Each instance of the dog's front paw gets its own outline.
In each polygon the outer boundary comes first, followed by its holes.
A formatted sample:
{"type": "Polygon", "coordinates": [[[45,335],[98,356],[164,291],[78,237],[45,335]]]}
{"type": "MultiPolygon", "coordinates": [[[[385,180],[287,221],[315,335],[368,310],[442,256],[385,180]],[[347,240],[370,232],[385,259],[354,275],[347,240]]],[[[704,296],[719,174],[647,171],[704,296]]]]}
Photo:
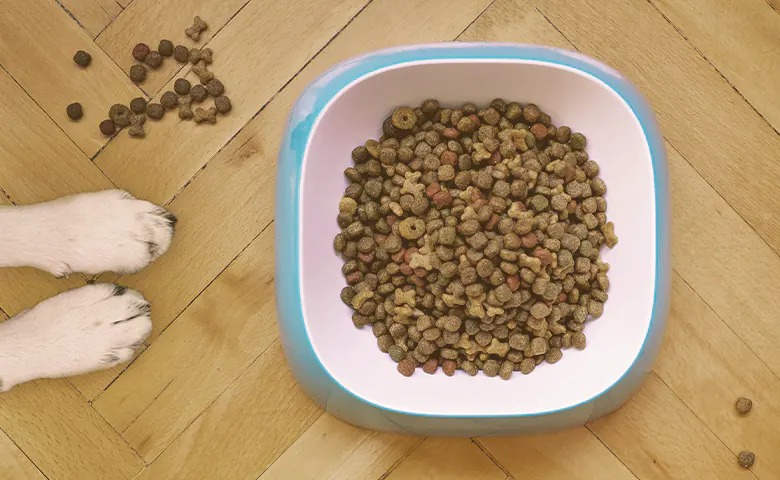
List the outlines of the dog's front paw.
{"type": "Polygon", "coordinates": [[[36,213],[32,220],[43,223],[47,232],[43,238],[30,240],[40,244],[32,246],[40,253],[37,266],[57,276],[65,276],[77,272],[92,274],[110,271],[122,274],[137,272],[151,263],[168,250],[173,236],[176,217],[165,209],[149,202],[136,199],[120,189],[100,192],[81,194],[34,206],[36,213]]]}
{"type": "Polygon", "coordinates": [[[135,351],[149,335],[152,329],[149,304],[138,292],[110,284],[97,284],[86,286],[60,294],[46,300],[0,325],[0,391],[8,390],[17,384],[40,378],[52,378],[82,374],[114,366],[131,360],[135,351]]]}

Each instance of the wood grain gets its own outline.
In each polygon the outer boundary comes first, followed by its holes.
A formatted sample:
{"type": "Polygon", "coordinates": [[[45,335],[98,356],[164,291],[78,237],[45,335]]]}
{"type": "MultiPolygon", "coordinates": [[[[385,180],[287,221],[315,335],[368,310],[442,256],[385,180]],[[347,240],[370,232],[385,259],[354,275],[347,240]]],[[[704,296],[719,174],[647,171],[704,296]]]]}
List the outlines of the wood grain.
{"type": "Polygon", "coordinates": [[[423,441],[423,439],[409,436],[392,435],[362,430],[325,414],[320,417],[301,437],[260,476],[260,480],[362,480],[372,478],[379,478],[398,461],[423,441]]]}
{"type": "Polygon", "coordinates": [[[590,428],[595,434],[626,466],[632,473],[642,480],[671,479],[688,480],[694,478],[721,480],[753,479],[753,474],[738,465],[735,454],[729,451],[707,427],[669,389],[654,373],[632,400],[615,413],[591,424],[590,428]]]}
{"type": "Polygon", "coordinates": [[[123,135],[111,142],[96,160],[96,164],[119,185],[150,201],[158,203],[166,202],[200,170],[206,162],[248,122],[261,108],[364,4],[366,0],[335,0],[327,3],[304,0],[281,2],[270,0],[257,0],[250,3],[235,16],[228,26],[218,33],[208,45],[214,50],[215,59],[211,69],[226,87],[226,94],[233,99],[233,108],[229,115],[219,117],[217,125],[198,125],[191,121],[183,122],[170,113],[162,121],[149,126],[147,138],[140,142],[123,135]]]}
{"type": "Polygon", "coordinates": [[[572,430],[545,435],[510,438],[481,438],[477,441],[483,445],[510,474],[519,479],[572,480],[588,480],[599,478],[619,480],[636,478],[586,427],[579,427],[572,430]]]}
{"type": "Polygon", "coordinates": [[[780,196],[775,195],[776,180],[780,175],[780,163],[775,161],[776,153],[780,148],[780,137],[742,98],[672,25],[646,0],[533,0],[534,4],[578,49],[615,67],[638,85],[654,107],[666,138],[683,156],[776,251],[780,251],[780,196]],[[734,126],[739,126],[740,135],[734,135],[734,126]]]}
{"type": "Polygon", "coordinates": [[[651,0],[654,4],[681,32],[773,126],[775,130],[780,130],[780,92],[777,87],[777,80],[780,74],[780,17],[765,0],[691,0],[682,2],[670,0],[651,0]]]}
{"type": "Polygon", "coordinates": [[[0,472],[2,472],[4,478],[11,480],[41,480],[45,478],[37,468],[11,440],[7,435],[0,430],[0,472]]]}
{"type": "Polygon", "coordinates": [[[117,103],[128,104],[131,99],[143,94],[104,52],[95,46],[90,35],[71,19],[66,12],[54,1],[1,0],[0,5],[0,40],[0,64],[87,156],[92,157],[108,140],[98,129],[99,123],[106,118],[111,105],[117,103]],[[66,115],[66,106],[74,102],[82,103],[85,115],[79,122],[71,121],[66,115]],[[92,61],[88,68],[82,68],[73,63],[73,56],[79,50],[84,50],[91,54],[92,61]]]}
{"type": "Polygon", "coordinates": [[[459,479],[502,480],[508,476],[471,440],[462,438],[428,438],[402,463],[385,478],[389,480],[424,479],[429,480],[455,480],[459,479]]]}
{"type": "Polygon", "coordinates": [[[205,479],[224,478],[237,479],[256,478],[323,414],[296,385],[284,362],[281,347],[277,341],[229,388],[193,422],[159,458],[139,476],[139,480],[167,478],[205,479]]]}
{"type": "Polygon", "coordinates": [[[129,3],[129,0],[87,0],[59,0],[58,3],[72,16],[74,21],[77,21],[94,39],[101,32],[123,11],[125,4],[129,3]]]}
{"type": "Polygon", "coordinates": [[[200,295],[171,328],[166,331],[93,405],[117,431],[122,432],[124,439],[149,462],[156,457],[209,405],[277,339],[273,287],[274,271],[272,251],[273,247],[273,231],[268,229],[200,295]]]}
{"type": "Polygon", "coordinates": [[[143,462],[110,426],[105,421],[76,391],[66,380],[42,380],[19,385],[9,392],[0,395],[0,427],[49,478],[74,479],[78,478],[131,479],[144,467],[143,462]]]}

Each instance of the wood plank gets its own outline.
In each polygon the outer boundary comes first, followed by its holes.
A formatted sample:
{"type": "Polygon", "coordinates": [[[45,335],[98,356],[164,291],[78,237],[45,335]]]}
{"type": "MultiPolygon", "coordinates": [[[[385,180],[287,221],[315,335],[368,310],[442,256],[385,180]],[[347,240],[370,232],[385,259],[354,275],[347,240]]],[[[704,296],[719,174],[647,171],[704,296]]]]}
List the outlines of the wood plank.
{"type": "Polygon", "coordinates": [[[5,479],[10,480],[43,480],[45,477],[37,468],[11,440],[5,433],[0,430],[0,471],[5,479]]]}
{"type": "Polygon", "coordinates": [[[183,122],[169,114],[163,121],[151,126],[146,139],[141,142],[123,135],[111,142],[95,162],[116,183],[155,203],[166,202],[199,171],[207,161],[235,135],[287,81],[357,13],[367,0],[334,0],[330,2],[317,2],[310,0],[297,0],[286,2],[271,0],[256,0],[248,4],[209,44],[216,54],[212,69],[225,86],[227,95],[233,99],[233,109],[228,115],[220,116],[217,125],[198,125],[191,121],[183,122]]]}
{"type": "Polygon", "coordinates": [[[210,404],[278,338],[275,320],[273,242],[273,231],[269,228],[207,288],[171,327],[94,403],[95,407],[138,453],[148,461],[153,460],[210,404]]]}
{"type": "MultiPolygon", "coordinates": [[[[161,2],[154,0],[134,0],[116,20],[112,23],[97,37],[96,42],[125,72],[135,63],[131,53],[137,43],[147,43],[152,49],[156,49],[160,39],[170,39],[175,45],[182,44],[189,48],[206,46],[214,35],[227,24],[229,20],[247,4],[250,0],[224,0],[220,1],[202,0],[178,0],[174,2],[161,2]],[[195,42],[185,35],[185,29],[191,26],[196,15],[201,17],[210,27],[202,33],[199,41],[195,42]]],[[[172,59],[166,59],[158,70],[150,72],[143,85],[144,90],[154,96],[183,66],[172,59]]],[[[219,62],[224,52],[215,52],[215,59],[219,62]]]]}
{"type": "Polygon", "coordinates": [[[112,368],[70,378],[67,380],[90,402],[94,402],[116,378],[120,376],[146,349],[149,345],[145,344],[137,349],[132,360],[125,364],[118,365],[112,368]]]}
{"type": "Polygon", "coordinates": [[[516,42],[548,45],[561,48],[573,49],[572,45],[527,1],[519,0],[496,0],[459,38],[459,40],[468,41],[516,42]]]}
{"type": "Polygon", "coordinates": [[[654,107],[666,138],[683,156],[776,251],[780,251],[780,198],[776,193],[776,179],[780,177],[780,163],[774,160],[780,147],[780,137],[664,18],[647,0],[533,0],[534,5],[580,50],[614,66],[639,86],[654,107]],[[736,125],[740,134],[734,135],[736,125]]]}
{"type": "Polygon", "coordinates": [[[326,414],[320,417],[299,439],[260,476],[260,480],[286,480],[290,479],[303,480],[361,480],[378,478],[407,453],[421,443],[422,439],[409,436],[393,435],[362,430],[326,414]]]}
{"type": "Polygon", "coordinates": [[[360,15],[241,131],[168,206],[179,218],[176,238],[169,252],[149,268],[133,276],[121,279],[124,284],[141,287],[155,307],[155,336],[177,316],[273,218],[274,170],[279,143],[291,106],[308,83],[336,63],[359,53],[374,49],[406,43],[448,40],[454,38],[489,4],[489,0],[458,0],[454,2],[432,0],[425,2],[376,0],[360,15]],[[446,22],[430,21],[446,14],[450,19],[446,22]],[[189,279],[181,283],[182,274],[189,279]]]}
{"type": "Polygon", "coordinates": [[[108,141],[98,130],[98,124],[107,117],[108,110],[113,103],[128,103],[133,98],[143,94],[106,54],[96,47],[90,35],[71,19],[65,11],[54,1],[27,2],[19,0],[1,0],[0,7],[4,14],[0,18],[0,29],[2,36],[0,43],[0,63],[86,155],[93,156],[108,141]],[[84,109],[84,117],[78,122],[72,121],[65,115],[66,106],[73,102],[80,102],[84,109]],[[92,61],[89,67],[82,69],[71,60],[78,49],[91,53],[92,61]]]}
{"type": "Polygon", "coordinates": [[[19,385],[7,393],[0,395],[0,427],[48,478],[78,478],[131,479],[144,467],[143,462],[121,438],[89,404],[83,399],[66,380],[41,380],[19,385]]]}
{"type": "Polygon", "coordinates": [[[777,80],[780,76],[780,17],[766,0],[691,0],[682,2],[671,0],[652,0],[652,2],[683,34],[773,126],[776,130],[780,130],[780,92],[777,87],[777,80]]]}
{"type": "Polygon", "coordinates": [[[743,450],[753,451],[758,459],[752,471],[759,478],[780,478],[780,464],[772,460],[780,449],[780,432],[776,427],[780,422],[780,380],[734,333],[676,273],[673,277],[673,300],[667,335],[655,369],[658,375],[670,388],[716,435],[735,454],[743,450]],[[740,417],[735,410],[734,404],[738,396],[752,398],[755,408],[748,416],[740,417]]]}
{"type": "MultiPolygon", "coordinates": [[[[124,10],[124,5],[117,0],[59,0],[58,3],[63,8],[94,38],[117,17],[124,10]]],[[[126,2],[129,0],[122,0],[126,2]]]]}
{"type": "MultiPolygon", "coordinates": [[[[167,478],[206,479],[224,478],[235,479],[255,479],[323,414],[298,387],[287,369],[280,344],[276,341],[250,368],[199,417],[192,423],[180,437],[139,476],[138,480],[167,478]]],[[[186,404],[187,398],[180,398],[181,404],[186,404]]]]}
{"type": "Polygon", "coordinates": [[[479,480],[504,479],[508,477],[471,439],[457,438],[428,438],[408,457],[387,476],[387,480],[425,479],[432,480],[481,479],[479,480]]]}
{"type": "Polygon", "coordinates": [[[657,375],[651,374],[639,392],[621,410],[588,425],[594,433],[627,467],[635,475],[643,480],[664,479],[675,479],[686,480],[694,478],[714,480],[754,479],[750,471],[742,468],[737,463],[735,454],[728,450],[708,428],[672,392],[657,375]]]}
{"type": "Polygon", "coordinates": [[[519,479],[572,480],[590,480],[596,478],[615,480],[636,478],[585,426],[569,430],[545,435],[508,438],[483,438],[477,439],[509,473],[519,479]]]}

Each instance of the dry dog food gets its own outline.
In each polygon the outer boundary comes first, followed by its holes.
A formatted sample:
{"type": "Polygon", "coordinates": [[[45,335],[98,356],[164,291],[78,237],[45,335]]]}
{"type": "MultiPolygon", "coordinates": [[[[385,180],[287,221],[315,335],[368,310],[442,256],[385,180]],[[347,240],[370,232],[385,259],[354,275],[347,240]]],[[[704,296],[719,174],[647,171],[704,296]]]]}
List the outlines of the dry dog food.
{"type": "Polygon", "coordinates": [[[160,40],[158,47],[158,53],[164,57],[168,57],[172,56],[174,49],[174,44],[169,40],[160,40]]]}
{"type": "Polygon", "coordinates": [[[189,51],[186,46],[181,45],[177,45],[175,48],[173,53],[174,59],[180,63],[187,63],[189,58],[189,51]]]}
{"type": "Polygon", "coordinates": [[[417,108],[397,108],[382,124],[383,136],[352,150],[354,165],[344,172],[349,183],[340,202],[337,222],[341,230],[333,244],[345,262],[342,269],[348,285],[341,291],[341,299],[354,310],[352,321],[357,328],[371,325],[379,347],[398,363],[398,372],[409,377],[419,368],[431,375],[439,369],[449,376],[459,369],[473,376],[480,370],[487,376],[509,379],[516,370],[529,375],[541,362],[558,363],[566,348],[586,349],[585,323],[601,316],[609,294],[608,264],[601,261],[599,248],[617,244],[613,223],[606,221],[606,186],[600,177],[598,164],[586,153],[587,138],[565,126],[555,127],[551,118],[534,104],[521,105],[497,99],[481,110],[469,102],[457,109],[444,108],[430,99],[417,108]]]}
{"type": "Polygon", "coordinates": [[[162,119],[165,113],[165,108],[161,104],[155,103],[149,103],[146,108],[146,113],[149,118],[156,120],[162,119]]]}
{"type": "Polygon", "coordinates": [[[133,58],[139,62],[143,62],[146,58],[149,53],[150,53],[150,49],[147,45],[143,43],[139,43],[133,48],[132,53],[133,58]]]}
{"type": "Polygon", "coordinates": [[[68,104],[66,111],[68,117],[73,120],[78,120],[82,118],[83,114],[83,109],[80,103],[76,103],[68,104]]]}
{"type": "Polygon", "coordinates": [[[165,107],[169,109],[175,108],[179,103],[179,98],[174,92],[168,91],[162,95],[160,99],[160,103],[165,107]]]}
{"type": "Polygon", "coordinates": [[[206,64],[212,64],[213,60],[213,52],[210,48],[206,48],[202,49],[192,48],[189,53],[189,58],[193,66],[202,60],[206,64]]]}
{"type": "Polygon", "coordinates": [[[747,451],[741,451],[738,455],[738,461],[741,466],[745,468],[751,468],[755,462],[755,456],[753,452],[747,451]]]}
{"type": "Polygon", "coordinates": [[[109,136],[114,134],[116,130],[116,127],[113,121],[109,119],[105,119],[99,124],[99,128],[102,134],[109,136]]]}
{"type": "Polygon", "coordinates": [[[138,114],[142,114],[146,112],[147,104],[146,98],[138,97],[131,100],[130,105],[130,109],[132,113],[138,114]]]}
{"type": "Polygon", "coordinates": [[[75,63],[82,67],[88,67],[91,62],[91,55],[85,51],[79,49],[74,56],[73,59],[75,63]]]}
{"type": "Polygon", "coordinates": [[[197,103],[203,102],[208,96],[208,92],[204,86],[199,84],[192,87],[190,91],[190,95],[193,101],[197,103]]]}
{"type": "Polygon", "coordinates": [[[191,71],[199,77],[200,83],[204,85],[214,79],[214,74],[208,70],[208,68],[205,62],[201,60],[196,65],[192,67],[191,71]]]}
{"type": "Polygon", "coordinates": [[[146,57],[144,61],[149,67],[153,69],[157,69],[161,66],[163,59],[162,55],[156,51],[150,51],[146,57]]]}
{"type": "Polygon", "coordinates": [[[147,73],[146,68],[142,65],[137,64],[130,67],[129,72],[129,76],[132,81],[137,84],[142,82],[146,79],[147,73]]]}
{"type": "Polygon", "coordinates": [[[752,400],[745,397],[739,397],[735,404],[736,411],[741,415],[745,415],[749,413],[752,409],[752,400]]]}
{"type": "Polygon", "coordinates": [[[178,115],[180,119],[185,120],[189,120],[193,118],[194,114],[192,108],[192,99],[188,94],[179,98],[179,110],[178,115]]]}
{"type": "Polygon", "coordinates": [[[117,126],[121,128],[126,126],[130,124],[131,112],[127,106],[119,104],[115,104],[110,108],[109,113],[109,117],[113,122],[117,126]]]}
{"type": "Polygon", "coordinates": [[[185,95],[189,92],[191,87],[191,83],[186,79],[180,78],[175,81],[174,86],[174,90],[177,94],[181,95],[185,95]]]}
{"type": "Polygon", "coordinates": [[[217,108],[213,107],[205,109],[199,107],[195,109],[194,121],[198,124],[205,123],[215,124],[216,122],[217,108]]]}
{"type": "Polygon", "coordinates": [[[205,84],[206,91],[213,97],[218,97],[222,95],[225,90],[224,86],[221,81],[216,78],[205,84]]]}
{"type": "Polygon", "coordinates": [[[199,41],[201,33],[207,29],[207,24],[198,16],[194,17],[193,25],[185,29],[185,34],[194,41],[199,41]]]}
{"type": "Polygon", "coordinates": [[[224,96],[218,96],[214,101],[215,106],[218,112],[222,114],[225,114],[231,111],[232,107],[231,101],[228,97],[223,95],[224,96]]]}
{"type": "Polygon", "coordinates": [[[142,138],[145,136],[145,132],[143,128],[146,120],[146,115],[131,115],[130,120],[130,127],[128,130],[128,134],[132,137],[137,137],[142,138]]]}

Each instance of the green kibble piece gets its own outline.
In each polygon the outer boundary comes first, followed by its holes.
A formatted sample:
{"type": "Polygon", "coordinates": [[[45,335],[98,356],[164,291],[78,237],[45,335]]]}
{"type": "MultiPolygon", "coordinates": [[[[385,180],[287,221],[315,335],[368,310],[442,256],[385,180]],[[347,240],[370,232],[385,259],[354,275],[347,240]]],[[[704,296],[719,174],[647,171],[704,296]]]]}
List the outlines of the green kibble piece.
{"type": "Polygon", "coordinates": [[[520,364],[520,372],[527,375],[531,373],[535,369],[536,365],[534,358],[524,358],[520,364]]]}
{"type": "Polygon", "coordinates": [[[502,363],[499,370],[499,376],[504,380],[509,380],[512,375],[514,371],[514,363],[507,360],[502,363]]]}
{"type": "Polygon", "coordinates": [[[390,334],[386,334],[381,336],[377,339],[377,343],[379,348],[382,352],[387,353],[390,347],[395,344],[395,340],[393,338],[390,334]]]}
{"type": "Polygon", "coordinates": [[[409,217],[400,222],[399,227],[399,232],[402,237],[408,240],[415,240],[421,237],[425,232],[425,222],[421,219],[417,217],[409,217]]]}
{"type": "Polygon", "coordinates": [[[581,133],[572,133],[569,142],[569,144],[573,150],[584,150],[586,145],[586,137],[581,133]]]}
{"type": "Polygon", "coordinates": [[[557,363],[563,356],[561,349],[556,347],[557,348],[552,348],[545,354],[545,359],[548,363],[553,364],[557,363]]]}
{"type": "Polygon", "coordinates": [[[439,107],[439,102],[434,99],[430,99],[423,102],[421,109],[423,113],[429,117],[433,115],[438,111],[439,107]]]}
{"type": "Polygon", "coordinates": [[[584,350],[586,347],[586,337],[584,333],[580,332],[576,332],[572,337],[572,344],[576,349],[580,350],[584,350]]]}
{"type": "Polygon", "coordinates": [[[482,369],[484,374],[489,377],[494,377],[498,375],[500,370],[500,365],[498,361],[491,359],[489,359],[484,362],[482,369]]]}
{"type": "Polygon", "coordinates": [[[403,130],[410,130],[417,124],[417,117],[413,109],[406,107],[401,107],[394,111],[391,117],[391,122],[394,127],[403,130]]]}
{"type": "Polygon", "coordinates": [[[349,287],[344,287],[341,291],[340,297],[343,303],[349,306],[351,306],[353,298],[355,297],[355,293],[353,288],[348,286],[349,287]]]}
{"type": "Polygon", "coordinates": [[[478,375],[477,374],[479,370],[477,366],[472,362],[467,360],[464,360],[461,365],[461,369],[469,375],[472,376],[478,375]]]}
{"type": "Polygon", "coordinates": [[[404,359],[406,355],[406,351],[398,345],[393,345],[388,348],[388,353],[392,360],[397,363],[404,359]]]}

